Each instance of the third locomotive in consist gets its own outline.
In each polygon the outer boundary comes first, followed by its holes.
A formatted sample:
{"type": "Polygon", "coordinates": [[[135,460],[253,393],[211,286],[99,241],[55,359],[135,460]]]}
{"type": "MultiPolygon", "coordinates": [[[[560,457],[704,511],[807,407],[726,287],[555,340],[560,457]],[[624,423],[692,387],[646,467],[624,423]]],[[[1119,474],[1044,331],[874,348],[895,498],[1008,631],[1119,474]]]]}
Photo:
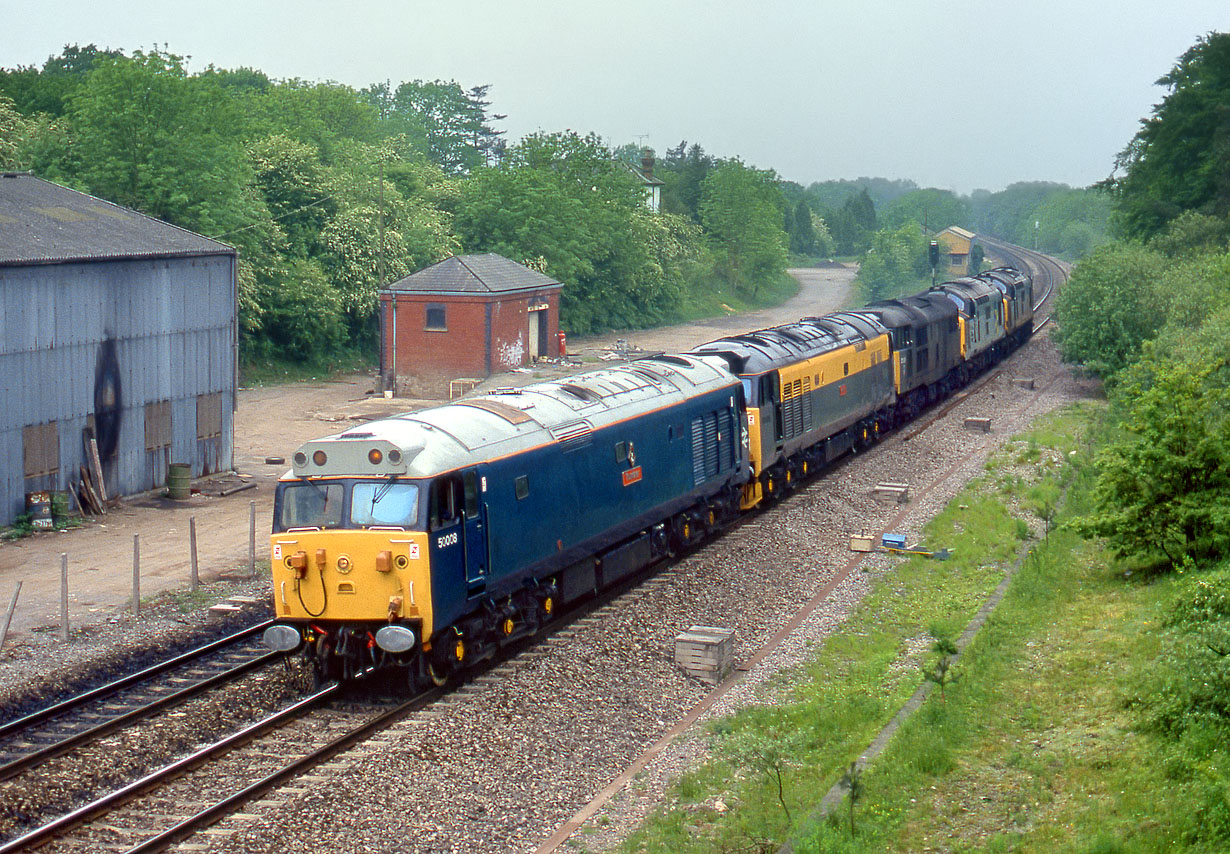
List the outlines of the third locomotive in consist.
{"type": "Polygon", "coordinates": [[[454,671],[489,657],[502,646],[538,630],[562,604],[589,596],[697,543],[843,454],[865,447],[959,387],[1025,341],[1033,328],[1032,281],[1012,268],[1000,268],[905,297],[709,342],[683,354],[657,356],[552,382],[473,396],[451,404],[388,418],[303,445],[277,487],[271,543],[276,625],[266,631],[266,642],[276,650],[304,650],[322,678],[351,678],[368,669],[403,668],[411,684],[443,683],[454,671]]]}

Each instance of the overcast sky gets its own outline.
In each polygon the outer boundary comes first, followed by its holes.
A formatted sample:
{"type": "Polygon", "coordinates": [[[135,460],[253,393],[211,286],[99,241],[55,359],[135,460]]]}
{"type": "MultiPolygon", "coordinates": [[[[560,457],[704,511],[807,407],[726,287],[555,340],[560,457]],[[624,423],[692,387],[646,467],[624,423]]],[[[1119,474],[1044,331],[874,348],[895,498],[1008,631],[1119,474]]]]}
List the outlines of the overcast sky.
{"type": "Polygon", "coordinates": [[[768,0],[740,3],[705,0],[627,0],[618,4],[580,0],[293,0],[214,0],[202,3],[137,0],[0,0],[0,66],[38,65],[70,43],[131,50],[163,47],[190,58],[189,69],[249,66],[275,77],[338,81],[358,87],[381,81],[452,79],[466,87],[489,82],[491,100],[512,140],[534,130],[596,132],[612,145],[638,141],[661,152],[685,139],[718,156],[734,156],[798,182],[865,176],[903,178],[964,193],[976,188],[998,190],[1017,180],[1053,180],[1081,187],[1108,176],[1114,159],[1164,92],[1155,82],[1202,33],[1230,30],[1230,2],[1222,0],[960,0],[933,4],[904,0],[768,0]]]}

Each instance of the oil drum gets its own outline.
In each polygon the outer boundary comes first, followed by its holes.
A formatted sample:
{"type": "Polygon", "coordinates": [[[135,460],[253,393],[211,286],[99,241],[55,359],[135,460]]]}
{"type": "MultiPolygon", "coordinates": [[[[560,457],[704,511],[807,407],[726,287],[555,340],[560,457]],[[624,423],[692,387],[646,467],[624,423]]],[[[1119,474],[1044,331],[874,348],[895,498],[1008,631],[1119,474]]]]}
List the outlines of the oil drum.
{"type": "Polygon", "coordinates": [[[182,463],[169,463],[167,481],[168,497],[177,500],[184,500],[190,498],[190,465],[182,463]]]}
{"type": "Polygon", "coordinates": [[[26,507],[31,526],[36,529],[51,529],[53,525],[51,506],[51,493],[46,491],[26,493],[26,507]]]}

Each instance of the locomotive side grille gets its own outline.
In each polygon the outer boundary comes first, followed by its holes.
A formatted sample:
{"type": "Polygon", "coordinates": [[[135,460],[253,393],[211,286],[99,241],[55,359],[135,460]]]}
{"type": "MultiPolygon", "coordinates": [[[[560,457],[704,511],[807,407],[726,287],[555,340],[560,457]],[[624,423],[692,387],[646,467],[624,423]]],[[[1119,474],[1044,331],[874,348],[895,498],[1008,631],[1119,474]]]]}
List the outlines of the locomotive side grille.
{"type": "Polygon", "coordinates": [[[583,421],[577,421],[555,427],[551,430],[551,434],[566,453],[588,446],[592,440],[592,430],[589,424],[583,421]]]}
{"type": "Polygon", "coordinates": [[[719,469],[719,457],[717,419],[717,413],[713,412],[694,418],[692,422],[693,466],[694,485],[699,485],[709,478],[715,476],[719,469]]]}

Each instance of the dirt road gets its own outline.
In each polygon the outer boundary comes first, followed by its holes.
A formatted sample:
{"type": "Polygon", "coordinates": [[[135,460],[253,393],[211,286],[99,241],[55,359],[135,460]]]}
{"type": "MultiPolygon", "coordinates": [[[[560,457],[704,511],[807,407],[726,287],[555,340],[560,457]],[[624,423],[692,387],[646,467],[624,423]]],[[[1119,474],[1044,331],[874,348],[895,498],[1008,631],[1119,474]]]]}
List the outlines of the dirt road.
{"type": "MultiPolygon", "coordinates": [[[[203,579],[248,574],[252,506],[255,501],[255,553],[259,573],[266,562],[274,482],[287,469],[285,464],[266,464],[266,457],[288,458],[304,441],[344,430],[354,424],[432,403],[374,396],[375,377],[353,376],[341,379],[241,390],[235,420],[235,473],[194,483],[195,493],[187,501],[172,501],[153,494],[132,498],[97,521],[72,531],[36,534],[17,541],[0,543],[0,607],[6,605],[18,580],[24,583],[9,636],[59,625],[61,552],[69,558],[70,622],[75,626],[96,622],[131,606],[134,534],[140,537],[140,593],[144,597],[188,587],[190,572],[189,519],[196,518],[200,572],[203,579]],[[253,487],[223,497],[220,493],[248,483],[253,487]]],[[[722,335],[768,326],[838,309],[849,301],[853,268],[794,269],[790,272],[800,281],[800,294],[776,308],[651,330],[622,332],[571,342],[570,351],[585,357],[587,369],[595,366],[589,359],[621,338],[644,351],[679,351],[722,335]]],[[[561,366],[489,378],[480,388],[521,384],[566,372],[561,366]]]]}

